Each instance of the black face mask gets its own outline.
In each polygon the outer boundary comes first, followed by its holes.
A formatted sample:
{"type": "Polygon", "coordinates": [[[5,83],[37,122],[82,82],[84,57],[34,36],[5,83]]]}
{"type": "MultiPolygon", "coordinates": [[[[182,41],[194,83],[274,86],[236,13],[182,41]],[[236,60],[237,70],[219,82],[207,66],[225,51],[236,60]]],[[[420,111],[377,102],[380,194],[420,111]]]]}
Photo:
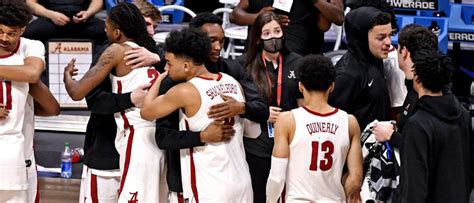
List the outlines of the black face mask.
{"type": "Polygon", "coordinates": [[[262,40],[263,42],[263,49],[266,51],[270,53],[275,53],[280,51],[283,45],[283,35],[282,37],[276,38],[269,38],[271,39],[262,40]]]}

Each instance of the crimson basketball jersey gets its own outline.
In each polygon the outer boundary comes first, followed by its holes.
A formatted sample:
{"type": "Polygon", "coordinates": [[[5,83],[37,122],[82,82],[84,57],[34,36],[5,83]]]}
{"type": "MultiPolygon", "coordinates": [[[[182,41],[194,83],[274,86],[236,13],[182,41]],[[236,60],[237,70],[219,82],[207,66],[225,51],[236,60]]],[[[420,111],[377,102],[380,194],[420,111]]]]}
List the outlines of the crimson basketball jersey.
{"type": "MultiPolygon", "coordinates": [[[[252,202],[253,198],[252,189],[248,165],[245,159],[245,153],[243,143],[243,119],[238,116],[226,120],[225,122],[232,124],[236,134],[229,141],[214,143],[208,143],[203,146],[186,149],[181,149],[181,169],[183,185],[183,197],[187,199],[191,202],[222,202],[231,203],[252,202]]],[[[195,115],[188,117],[185,114],[181,113],[180,129],[198,132],[204,130],[213,120],[208,118],[207,113],[211,106],[223,102],[220,94],[232,97],[239,102],[244,102],[244,96],[241,88],[239,84],[235,79],[228,75],[223,73],[218,73],[218,78],[215,80],[210,78],[196,77],[188,81],[198,90],[201,102],[201,106],[195,115]]]]}
{"type": "MultiPolygon", "coordinates": [[[[0,190],[22,190],[27,189],[27,181],[24,149],[25,139],[22,131],[24,119],[26,101],[29,89],[29,84],[26,82],[9,81],[0,79],[0,103],[4,105],[9,111],[8,117],[4,120],[0,122],[0,190]]],[[[0,56],[0,65],[23,65],[24,61],[23,58],[16,54],[13,53],[6,56],[0,56]]]]}
{"type": "Polygon", "coordinates": [[[295,120],[295,133],[293,139],[290,144],[290,151],[286,181],[286,200],[290,202],[299,200],[300,201],[316,202],[321,201],[345,201],[345,194],[341,181],[343,169],[350,146],[348,123],[348,116],[346,112],[336,109],[330,113],[322,114],[312,111],[304,106],[291,111],[295,120]]]}
{"type": "MultiPolygon", "coordinates": [[[[155,81],[159,75],[159,72],[155,68],[151,67],[144,67],[140,68],[134,69],[126,75],[121,77],[110,75],[112,83],[112,92],[118,94],[129,93],[141,86],[155,81]]],[[[123,112],[115,113],[115,119],[117,126],[120,130],[127,129],[129,125],[140,126],[154,126],[156,122],[152,121],[147,121],[141,118],[140,113],[140,109],[136,107],[131,107],[133,108],[129,108],[123,112]]],[[[133,48],[140,47],[136,44],[129,41],[125,43],[133,48]]]]}

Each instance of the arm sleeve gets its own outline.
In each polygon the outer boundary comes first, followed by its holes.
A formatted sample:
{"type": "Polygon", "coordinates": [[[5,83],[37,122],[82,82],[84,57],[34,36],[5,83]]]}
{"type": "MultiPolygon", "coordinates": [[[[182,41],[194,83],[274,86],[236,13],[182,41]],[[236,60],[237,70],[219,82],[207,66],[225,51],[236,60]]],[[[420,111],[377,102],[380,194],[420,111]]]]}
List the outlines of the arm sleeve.
{"type": "Polygon", "coordinates": [[[134,106],[131,100],[131,93],[119,94],[115,94],[111,93],[111,83],[107,77],[103,82],[89,93],[86,98],[87,104],[89,109],[92,113],[97,114],[113,114],[117,112],[123,111],[134,106]]]}
{"type": "Polygon", "coordinates": [[[265,122],[269,116],[269,110],[268,106],[263,98],[259,95],[257,90],[255,86],[252,82],[249,76],[241,69],[241,77],[239,81],[244,91],[246,101],[245,106],[245,113],[241,116],[255,122],[265,122]]]}
{"type": "Polygon", "coordinates": [[[389,141],[390,145],[399,149],[400,147],[399,142],[400,144],[400,138],[401,140],[402,134],[400,132],[396,131],[395,130],[392,134],[392,135],[389,141]]]}
{"type": "Polygon", "coordinates": [[[155,69],[159,71],[160,73],[165,71],[164,70],[164,69],[166,65],[166,61],[165,52],[162,47],[161,47],[157,45],[157,50],[159,51],[155,54],[158,54],[160,58],[160,63],[154,65],[155,69]]]}
{"type": "Polygon", "coordinates": [[[342,73],[337,75],[335,83],[335,87],[334,91],[330,94],[329,99],[329,104],[333,106],[341,109],[348,112],[348,113],[352,113],[352,106],[354,102],[359,91],[359,87],[354,78],[348,74],[344,73],[342,73]]]}
{"type": "MultiPolygon", "coordinates": [[[[176,111],[171,114],[156,121],[156,126],[155,139],[157,144],[159,148],[167,150],[174,149],[182,149],[205,145],[200,140],[200,132],[182,131],[178,131],[179,125],[179,113],[180,112],[176,111]]],[[[159,94],[163,94],[171,88],[174,84],[168,76],[162,82],[160,86],[160,90],[159,94]]]]}
{"type": "Polygon", "coordinates": [[[428,189],[429,165],[428,155],[429,153],[429,139],[427,134],[421,126],[409,121],[405,126],[404,135],[402,138],[402,145],[400,150],[402,167],[401,168],[401,187],[400,198],[401,202],[426,202],[427,200],[428,189]]]}
{"type": "MultiPolygon", "coordinates": [[[[271,159],[271,167],[268,178],[266,188],[266,194],[268,202],[272,203],[276,203],[280,197],[283,189],[285,185],[286,173],[286,171],[288,163],[288,158],[279,158],[272,156],[271,159]]],[[[286,197],[281,197],[284,198],[286,197]]]]}
{"type": "Polygon", "coordinates": [[[411,80],[405,79],[405,85],[407,89],[407,91],[413,90],[413,80],[411,80]]]}
{"type": "Polygon", "coordinates": [[[269,110],[268,106],[266,102],[259,94],[256,87],[248,74],[244,70],[239,61],[230,59],[224,59],[223,67],[220,70],[233,77],[240,83],[243,89],[245,96],[245,113],[239,116],[249,119],[254,122],[265,122],[269,116],[269,110]]]}

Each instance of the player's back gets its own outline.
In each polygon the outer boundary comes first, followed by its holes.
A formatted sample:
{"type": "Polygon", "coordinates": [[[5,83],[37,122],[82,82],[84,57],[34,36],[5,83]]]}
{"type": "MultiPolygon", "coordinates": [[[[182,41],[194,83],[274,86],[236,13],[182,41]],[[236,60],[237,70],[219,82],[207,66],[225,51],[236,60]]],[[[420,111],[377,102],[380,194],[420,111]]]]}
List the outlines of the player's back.
{"type": "MultiPolygon", "coordinates": [[[[0,154],[4,154],[0,158],[0,190],[5,189],[9,190],[14,189],[22,190],[27,188],[25,159],[24,150],[24,135],[22,131],[25,113],[25,108],[29,87],[28,82],[17,82],[0,79],[0,103],[4,105],[9,111],[8,117],[4,120],[0,122],[0,154]]],[[[23,58],[16,54],[10,54],[6,56],[0,56],[0,65],[23,65],[23,58]]]]}
{"type": "MultiPolygon", "coordinates": [[[[149,83],[153,83],[159,75],[158,71],[152,67],[143,67],[141,68],[134,69],[127,74],[121,77],[115,76],[111,74],[110,76],[112,83],[112,92],[118,94],[129,93],[141,86],[149,83]]],[[[129,125],[140,126],[152,126],[156,123],[152,121],[147,121],[141,118],[140,113],[140,109],[136,107],[133,107],[128,109],[123,112],[115,113],[115,118],[117,125],[119,129],[126,129],[129,125]]],[[[132,42],[124,42],[133,48],[139,46],[132,42]]]]}
{"type": "Polygon", "coordinates": [[[304,201],[316,202],[321,201],[336,201],[340,202],[345,201],[345,196],[344,189],[341,182],[342,172],[350,146],[348,124],[348,116],[346,112],[336,109],[330,113],[320,114],[304,107],[292,110],[295,121],[295,133],[290,145],[290,152],[287,175],[286,190],[286,200],[290,202],[299,200],[304,201]]]}
{"type": "MultiPolygon", "coordinates": [[[[183,182],[183,189],[185,198],[190,198],[195,190],[194,197],[198,196],[199,201],[204,202],[250,202],[252,198],[252,193],[249,170],[245,158],[245,154],[243,146],[243,120],[237,116],[233,118],[226,119],[225,123],[232,124],[236,134],[228,141],[216,143],[209,143],[204,146],[181,150],[181,167],[183,182]]],[[[242,90],[238,82],[230,76],[222,73],[218,73],[218,78],[214,80],[210,78],[195,77],[189,81],[199,92],[201,101],[201,105],[197,113],[191,117],[187,117],[182,113],[180,126],[182,130],[197,131],[203,131],[213,120],[209,119],[207,115],[209,108],[213,105],[223,102],[220,94],[232,97],[239,102],[244,102],[244,98],[242,90]]]]}

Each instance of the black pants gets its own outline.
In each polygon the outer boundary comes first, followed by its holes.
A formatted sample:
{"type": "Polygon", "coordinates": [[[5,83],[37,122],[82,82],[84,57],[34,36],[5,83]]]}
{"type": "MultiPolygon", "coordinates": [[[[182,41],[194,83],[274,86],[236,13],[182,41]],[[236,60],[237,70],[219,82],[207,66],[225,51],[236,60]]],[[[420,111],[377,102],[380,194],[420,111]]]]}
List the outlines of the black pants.
{"type": "Polygon", "coordinates": [[[105,22],[97,18],[92,17],[85,22],[76,24],[71,22],[63,26],[56,26],[49,18],[40,17],[32,22],[27,26],[25,31],[23,37],[37,40],[42,41],[45,45],[48,40],[52,38],[74,38],[89,39],[93,40],[95,45],[102,45],[106,39],[105,28],[105,22]]]}
{"type": "Polygon", "coordinates": [[[250,173],[251,177],[253,193],[254,197],[254,203],[266,203],[266,188],[267,180],[269,175],[271,164],[271,159],[269,158],[265,158],[256,156],[249,153],[246,153],[246,159],[249,166],[250,173]]]}

